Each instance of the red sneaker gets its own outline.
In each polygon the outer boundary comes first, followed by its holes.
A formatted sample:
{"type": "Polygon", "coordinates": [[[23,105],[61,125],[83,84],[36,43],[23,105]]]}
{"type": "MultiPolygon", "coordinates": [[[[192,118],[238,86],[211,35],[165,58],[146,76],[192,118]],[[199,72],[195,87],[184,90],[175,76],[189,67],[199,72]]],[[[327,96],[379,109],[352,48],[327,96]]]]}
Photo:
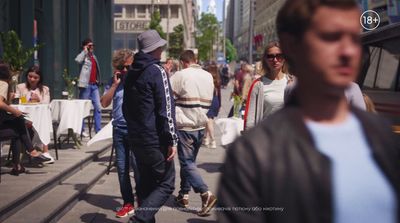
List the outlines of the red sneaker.
{"type": "Polygon", "coordinates": [[[124,204],[122,208],[119,209],[116,213],[116,217],[121,218],[125,217],[129,215],[134,214],[134,208],[132,204],[128,203],[127,203],[125,204],[124,204]]]}

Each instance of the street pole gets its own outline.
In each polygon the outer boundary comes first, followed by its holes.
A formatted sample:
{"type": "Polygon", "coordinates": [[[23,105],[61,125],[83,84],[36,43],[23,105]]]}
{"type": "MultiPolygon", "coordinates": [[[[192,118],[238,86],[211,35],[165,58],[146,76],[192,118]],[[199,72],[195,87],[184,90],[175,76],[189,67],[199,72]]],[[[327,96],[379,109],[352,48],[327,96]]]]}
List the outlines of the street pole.
{"type": "Polygon", "coordinates": [[[226,45],[225,47],[226,43],[226,25],[225,16],[226,10],[225,12],[226,8],[226,4],[225,0],[223,2],[223,56],[226,63],[226,45]]]}
{"type": "Polygon", "coordinates": [[[253,62],[253,43],[252,45],[253,39],[253,22],[254,12],[254,8],[253,4],[254,0],[250,0],[250,10],[249,27],[249,56],[248,60],[249,64],[252,64],[253,62]]]}
{"type": "Polygon", "coordinates": [[[169,28],[170,12],[170,0],[168,0],[167,7],[167,53],[169,50],[169,28]]]}

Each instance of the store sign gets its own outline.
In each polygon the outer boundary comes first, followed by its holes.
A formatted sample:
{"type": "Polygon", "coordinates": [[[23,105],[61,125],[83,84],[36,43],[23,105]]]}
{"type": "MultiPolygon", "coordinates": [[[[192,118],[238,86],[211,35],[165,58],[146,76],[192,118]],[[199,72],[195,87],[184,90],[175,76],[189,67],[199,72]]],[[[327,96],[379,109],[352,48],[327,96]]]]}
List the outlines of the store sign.
{"type": "Polygon", "coordinates": [[[115,20],[114,23],[114,32],[125,32],[123,33],[132,32],[141,32],[145,31],[148,27],[150,23],[150,20],[115,20]]]}

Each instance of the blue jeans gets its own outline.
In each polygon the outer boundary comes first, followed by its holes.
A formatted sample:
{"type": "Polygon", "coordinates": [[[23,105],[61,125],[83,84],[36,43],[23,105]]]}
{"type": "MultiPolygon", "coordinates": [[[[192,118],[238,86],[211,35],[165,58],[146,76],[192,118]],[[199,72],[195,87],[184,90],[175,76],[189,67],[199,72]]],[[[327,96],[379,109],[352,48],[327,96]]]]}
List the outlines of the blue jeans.
{"type": "Polygon", "coordinates": [[[192,186],[195,193],[203,193],[208,191],[208,186],[204,182],[202,178],[197,169],[196,160],[199,149],[201,145],[205,130],[191,131],[181,131],[177,131],[179,136],[178,149],[178,155],[181,169],[180,172],[181,181],[179,194],[188,194],[192,186]]]}
{"type": "Polygon", "coordinates": [[[175,170],[173,161],[166,161],[168,151],[166,147],[151,148],[133,145],[132,149],[135,155],[140,177],[139,183],[137,184],[136,189],[138,199],[139,207],[135,210],[135,214],[134,218],[139,222],[155,222],[155,215],[158,211],[159,208],[163,206],[175,189],[175,170]]]}
{"type": "Polygon", "coordinates": [[[129,173],[130,167],[132,167],[136,184],[135,185],[139,182],[139,173],[137,168],[136,161],[134,156],[131,152],[128,139],[128,131],[126,126],[125,128],[114,126],[113,129],[113,145],[115,149],[116,155],[116,161],[120,190],[122,197],[124,201],[124,204],[129,203],[134,204],[134,198],[129,173]]]}
{"type": "MultiPolygon", "coordinates": [[[[90,84],[85,88],[79,88],[79,98],[82,99],[91,99],[94,110],[94,116],[95,132],[97,133],[101,128],[101,108],[99,90],[97,84],[90,84]]],[[[82,132],[84,129],[84,123],[82,126],[82,132]]]]}

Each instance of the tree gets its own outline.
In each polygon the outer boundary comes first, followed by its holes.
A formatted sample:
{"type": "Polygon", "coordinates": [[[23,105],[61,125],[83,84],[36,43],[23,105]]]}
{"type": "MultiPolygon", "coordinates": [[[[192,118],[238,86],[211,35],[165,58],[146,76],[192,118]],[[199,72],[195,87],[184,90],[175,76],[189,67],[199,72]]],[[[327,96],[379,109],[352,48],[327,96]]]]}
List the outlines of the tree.
{"type": "Polygon", "coordinates": [[[12,77],[12,81],[9,83],[13,91],[21,75],[20,75],[23,71],[26,65],[33,57],[34,52],[44,45],[40,44],[31,48],[24,48],[22,42],[14,30],[9,31],[0,33],[0,37],[2,45],[3,51],[3,55],[2,60],[9,64],[12,77]]]}
{"type": "Polygon", "coordinates": [[[23,71],[25,65],[32,59],[34,52],[40,48],[43,44],[30,48],[23,48],[22,42],[19,38],[17,34],[14,30],[9,30],[11,31],[0,33],[1,41],[3,45],[3,56],[2,60],[9,64],[11,70],[13,75],[16,73],[23,71]]]}
{"type": "Polygon", "coordinates": [[[153,29],[157,31],[161,37],[161,38],[166,39],[166,35],[164,31],[162,30],[162,26],[160,25],[161,19],[160,13],[159,10],[155,10],[151,16],[151,20],[150,22],[149,29],[153,29]]]}
{"type": "Polygon", "coordinates": [[[197,26],[199,32],[196,38],[196,46],[198,49],[198,53],[199,59],[203,61],[212,59],[213,51],[213,46],[216,41],[218,33],[220,28],[217,19],[214,14],[208,13],[202,13],[201,18],[198,22],[197,26]]]}
{"type": "Polygon", "coordinates": [[[175,58],[179,58],[179,56],[183,50],[184,48],[184,32],[183,34],[184,28],[182,24],[179,25],[174,27],[173,29],[173,33],[170,34],[169,43],[169,47],[168,52],[169,50],[169,56],[175,58]]]}
{"type": "Polygon", "coordinates": [[[226,51],[226,59],[228,63],[233,61],[236,60],[237,60],[237,51],[236,49],[231,42],[230,39],[226,39],[225,43],[226,51]]]}

